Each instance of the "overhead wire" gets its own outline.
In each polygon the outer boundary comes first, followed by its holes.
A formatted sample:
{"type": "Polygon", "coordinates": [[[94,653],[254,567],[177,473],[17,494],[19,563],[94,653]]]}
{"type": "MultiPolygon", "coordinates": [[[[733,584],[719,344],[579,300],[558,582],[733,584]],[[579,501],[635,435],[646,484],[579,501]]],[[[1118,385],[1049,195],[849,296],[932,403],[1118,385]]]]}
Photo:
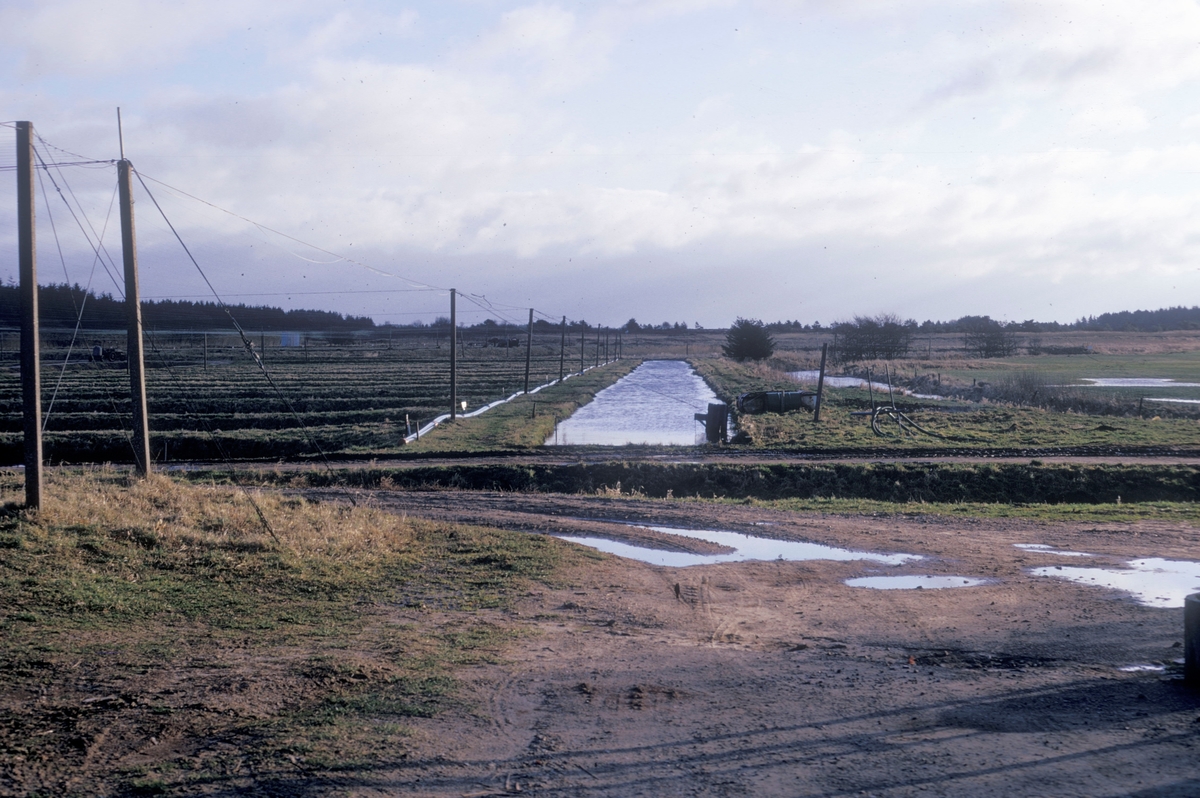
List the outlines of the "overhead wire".
{"type": "Polygon", "coordinates": [[[255,350],[253,343],[249,338],[209,279],[207,275],[187,246],[136,168],[130,164],[131,171],[138,177],[140,183],[190,260],[212,292],[218,303],[232,322],[243,343],[244,348],[258,366],[264,377],[299,425],[305,438],[322,459],[328,469],[332,474],[332,465],[324,451],[313,437],[305,423],[291,402],[278,386],[268,370],[259,352],[255,350]]]}

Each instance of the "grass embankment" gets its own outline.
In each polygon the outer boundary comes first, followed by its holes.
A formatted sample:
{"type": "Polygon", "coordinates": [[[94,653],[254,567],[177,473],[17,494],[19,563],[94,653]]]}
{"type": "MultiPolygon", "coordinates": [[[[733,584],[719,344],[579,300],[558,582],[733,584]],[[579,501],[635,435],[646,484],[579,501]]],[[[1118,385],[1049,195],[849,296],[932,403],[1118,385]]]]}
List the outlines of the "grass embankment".
{"type": "MultiPolygon", "coordinates": [[[[1001,463],[972,465],[948,463],[665,463],[632,461],[601,463],[426,466],[246,475],[296,487],[354,486],[369,489],[445,489],[546,492],[570,494],[622,494],[636,497],[776,502],[802,510],[857,512],[909,511],[901,508],[919,504],[932,513],[941,505],[951,515],[962,515],[969,506],[994,516],[1005,506],[1034,508],[1013,511],[1024,516],[1069,514],[1077,518],[1079,510],[1062,510],[1063,506],[1092,507],[1101,515],[1117,513],[1124,517],[1198,517],[1194,504],[1200,496],[1200,467],[1181,465],[1101,465],[1001,463]]],[[[219,478],[215,474],[193,474],[195,479],[219,478]]]]}
{"type": "Polygon", "coordinates": [[[289,793],[317,780],[335,787],[337,771],[403,758],[409,717],[430,715],[455,698],[454,667],[492,658],[515,630],[501,610],[534,580],[549,578],[568,553],[566,546],[544,537],[397,518],[379,511],[258,495],[270,533],[244,494],[231,488],[181,485],[161,477],[132,482],[120,472],[51,475],[44,509],[34,517],[18,513],[15,503],[21,476],[6,471],[0,484],[6,504],[0,526],[0,793],[57,795],[154,794],[182,789],[289,793]]]}
{"type": "MultiPolygon", "coordinates": [[[[844,452],[856,450],[1008,450],[1047,452],[1056,450],[1133,452],[1177,447],[1200,448],[1200,421],[1190,418],[1150,418],[1095,416],[1008,405],[918,400],[897,395],[896,404],[924,428],[938,435],[903,435],[893,421],[880,422],[885,436],[874,435],[867,418],[849,414],[871,408],[869,392],[861,389],[834,389],[826,388],[820,425],[813,423],[811,412],[738,416],[738,429],[749,434],[752,447],[844,452]]],[[[757,390],[796,390],[800,387],[783,372],[764,364],[745,364],[717,358],[692,360],[696,369],[722,398],[731,402],[739,392],[757,390]]],[[[884,403],[887,397],[876,390],[875,403],[884,403]]]]}
{"type": "Polygon", "coordinates": [[[444,422],[430,433],[407,447],[408,452],[463,452],[496,451],[540,447],[553,435],[556,424],[573,414],[579,407],[593,400],[596,394],[633,370],[642,361],[629,359],[610,363],[574,376],[531,395],[522,396],[476,417],[444,422]]]}

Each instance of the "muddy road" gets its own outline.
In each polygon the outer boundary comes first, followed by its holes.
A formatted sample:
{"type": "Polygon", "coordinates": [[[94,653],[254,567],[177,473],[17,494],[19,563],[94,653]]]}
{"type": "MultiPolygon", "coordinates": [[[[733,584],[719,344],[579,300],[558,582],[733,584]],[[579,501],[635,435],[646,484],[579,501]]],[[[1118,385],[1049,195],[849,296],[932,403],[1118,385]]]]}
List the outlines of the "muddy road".
{"type": "MultiPolygon", "coordinates": [[[[412,752],[403,760],[346,776],[336,787],[350,795],[740,796],[1075,795],[1187,795],[1200,793],[1200,695],[1185,688],[1173,661],[1181,656],[1182,610],[1142,606],[1123,593],[1029,574],[1031,567],[1080,564],[1061,555],[1020,550],[1014,544],[1042,544],[1094,554],[1088,564],[1116,565],[1137,557],[1195,558],[1200,531],[1186,525],[1041,523],[1019,520],[824,516],[690,502],[496,493],[375,491],[368,498],[393,512],[536,532],[599,535],[655,546],[656,533],[609,521],[734,530],[875,552],[919,554],[924,558],[893,567],[867,561],[747,562],[672,569],[604,555],[568,574],[562,583],[530,592],[508,618],[526,630],[497,663],[461,672],[467,688],[461,708],[417,723],[412,752]],[[932,574],[987,578],[984,586],[938,590],[872,590],[844,585],[850,577],[896,574],[932,574]]],[[[398,607],[395,623],[420,623],[420,611],[398,607]]],[[[308,491],[315,499],[345,500],[345,493],[308,491]]]]}

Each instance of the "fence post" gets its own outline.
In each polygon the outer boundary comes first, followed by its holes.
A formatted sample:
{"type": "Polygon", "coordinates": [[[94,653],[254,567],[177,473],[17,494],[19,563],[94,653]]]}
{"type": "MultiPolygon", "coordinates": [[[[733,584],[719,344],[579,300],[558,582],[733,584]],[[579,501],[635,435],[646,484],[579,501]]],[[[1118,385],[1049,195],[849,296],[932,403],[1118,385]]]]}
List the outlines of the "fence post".
{"type": "Polygon", "coordinates": [[[819,423],[821,407],[823,395],[823,387],[825,372],[828,343],[822,343],[822,352],[820,364],[816,399],[813,419],[814,423],[819,423]]]}

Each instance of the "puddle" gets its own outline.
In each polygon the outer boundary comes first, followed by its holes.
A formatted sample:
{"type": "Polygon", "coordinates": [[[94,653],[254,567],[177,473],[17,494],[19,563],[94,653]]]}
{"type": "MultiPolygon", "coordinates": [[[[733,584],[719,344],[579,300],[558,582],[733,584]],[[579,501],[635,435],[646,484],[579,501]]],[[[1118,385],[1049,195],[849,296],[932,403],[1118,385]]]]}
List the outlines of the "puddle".
{"type": "Polygon", "coordinates": [[[1167,669],[1164,665],[1152,664],[1135,664],[1117,668],[1121,672],[1131,673],[1142,672],[1163,672],[1167,669]]]}
{"type": "Polygon", "coordinates": [[[589,537],[557,536],[562,539],[594,548],[607,553],[656,565],[675,567],[684,567],[731,562],[780,560],[791,561],[818,560],[849,561],[867,560],[888,565],[897,565],[921,559],[921,555],[903,554],[881,554],[843,549],[805,542],[768,539],[731,531],[709,530],[695,530],[653,526],[643,526],[653,531],[708,541],[734,550],[728,554],[701,554],[653,549],[603,538],[589,537]]]}
{"type": "MultiPolygon", "coordinates": [[[[865,378],[844,376],[831,376],[827,374],[824,379],[824,386],[835,388],[868,388],[868,384],[865,378]]],[[[800,383],[811,386],[815,389],[819,376],[819,370],[803,370],[802,371],[788,372],[788,376],[800,383]]],[[[902,388],[896,387],[892,393],[913,398],[931,400],[944,400],[945,396],[930,394],[914,393],[902,388]]],[[[876,380],[873,376],[871,384],[876,391],[886,394],[889,389],[887,383],[881,378],[876,380]]]]}
{"type": "Polygon", "coordinates": [[[865,577],[846,580],[845,584],[852,587],[862,587],[876,589],[940,589],[978,586],[989,583],[986,579],[970,577],[952,576],[910,575],[906,576],[879,576],[865,577]]]}
{"type": "Polygon", "coordinates": [[[1027,552],[1050,554],[1062,556],[1079,557],[1093,557],[1094,555],[1087,553],[1058,549],[1048,545],[1042,544],[1012,544],[1017,548],[1027,552]]]}
{"type": "Polygon", "coordinates": [[[1146,397],[1145,401],[1187,404],[1200,404],[1200,399],[1167,398],[1146,397]]]}
{"type": "Polygon", "coordinates": [[[1173,379],[1153,378],[1080,378],[1094,387],[1131,388],[1141,387],[1152,388],[1200,388],[1200,383],[1190,382],[1178,382],[1173,379]]]}
{"type": "Polygon", "coordinates": [[[1200,562],[1166,560],[1158,557],[1130,561],[1126,569],[1110,568],[1090,568],[1059,566],[1041,567],[1029,570],[1032,575],[1061,578],[1083,584],[1120,590],[1130,594],[1134,600],[1145,606],[1161,608],[1182,608],[1187,595],[1200,591],[1200,562]]]}
{"type": "MultiPolygon", "coordinates": [[[[848,388],[867,387],[866,379],[860,377],[832,376],[827,374],[824,379],[824,386],[836,388],[848,388]]],[[[787,373],[790,377],[801,383],[816,385],[819,377],[819,370],[804,370],[787,373]]],[[[875,388],[887,392],[887,385],[881,380],[873,379],[872,383],[875,388]]]]}
{"type": "Polygon", "coordinates": [[[555,432],[545,442],[545,446],[584,444],[616,446],[628,444],[693,445],[703,441],[703,426],[694,419],[694,414],[706,412],[708,404],[720,401],[707,385],[685,361],[645,361],[612,385],[598,392],[593,400],[556,426],[555,432]]]}

